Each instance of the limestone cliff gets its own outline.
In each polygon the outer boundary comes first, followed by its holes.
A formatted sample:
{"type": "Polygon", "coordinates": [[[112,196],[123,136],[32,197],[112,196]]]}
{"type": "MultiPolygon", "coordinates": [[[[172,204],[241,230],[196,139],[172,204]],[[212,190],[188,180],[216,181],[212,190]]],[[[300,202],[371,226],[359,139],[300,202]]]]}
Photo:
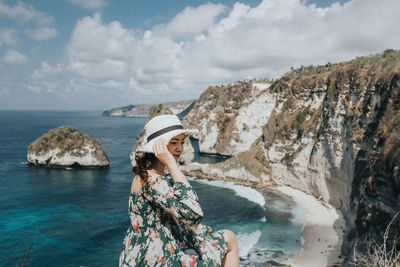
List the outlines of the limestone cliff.
{"type": "Polygon", "coordinates": [[[184,118],[183,123],[186,128],[191,128],[196,129],[200,132],[200,136],[196,136],[199,140],[199,148],[200,152],[204,153],[226,155],[234,155],[240,152],[247,151],[255,140],[262,134],[262,127],[266,122],[275,104],[275,98],[267,89],[270,83],[256,83],[252,81],[247,82],[239,82],[232,85],[219,86],[209,87],[200,97],[195,103],[192,109],[184,118]],[[261,110],[265,112],[258,112],[261,110]]]}
{"type": "MultiPolygon", "coordinates": [[[[387,50],[382,54],[365,57],[360,57],[348,62],[318,66],[303,67],[286,74],[264,90],[255,90],[250,83],[239,83],[234,86],[209,87],[196,102],[192,111],[183,119],[187,126],[198,126],[201,152],[235,155],[226,162],[208,167],[215,176],[227,176],[255,185],[284,184],[313,195],[333,205],[342,211],[348,225],[342,252],[349,257],[357,240],[361,251],[367,240],[381,241],[382,234],[396,212],[400,209],[400,51],[387,50]]],[[[211,173],[196,163],[185,167],[188,173],[211,173]]],[[[400,224],[397,220],[393,227],[400,231],[400,224]]],[[[391,231],[389,240],[393,241],[394,235],[391,231]]]]}
{"type": "Polygon", "coordinates": [[[98,140],[89,138],[87,135],[70,126],[63,126],[50,130],[49,132],[38,138],[29,145],[27,157],[28,162],[34,165],[37,165],[51,167],[81,167],[90,168],[109,167],[109,161],[105,151],[102,148],[98,140]]]}

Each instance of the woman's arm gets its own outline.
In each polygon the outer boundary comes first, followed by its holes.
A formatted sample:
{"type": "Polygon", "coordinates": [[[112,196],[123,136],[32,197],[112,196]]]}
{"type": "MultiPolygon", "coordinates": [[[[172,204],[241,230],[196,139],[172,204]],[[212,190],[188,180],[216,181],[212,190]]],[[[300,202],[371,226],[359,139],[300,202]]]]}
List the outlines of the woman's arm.
{"type": "Polygon", "coordinates": [[[144,195],[147,199],[154,203],[165,211],[173,216],[177,220],[187,224],[198,224],[203,216],[203,213],[196,194],[186,178],[179,169],[175,159],[168,150],[165,139],[160,139],[155,142],[153,149],[155,155],[160,162],[169,169],[170,174],[174,181],[173,187],[164,176],[152,177],[150,181],[147,189],[144,195]]]}
{"type": "Polygon", "coordinates": [[[172,187],[165,176],[160,176],[156,177],[152,177],[148,184],[144,193],[144,197],[161,209],[168,213],[178,221],[188,225],[194,224],[198,224],[201,220],[203,216],[203,213],[196,194],[190,185],[182,182],[176,182],[172,187]]]}

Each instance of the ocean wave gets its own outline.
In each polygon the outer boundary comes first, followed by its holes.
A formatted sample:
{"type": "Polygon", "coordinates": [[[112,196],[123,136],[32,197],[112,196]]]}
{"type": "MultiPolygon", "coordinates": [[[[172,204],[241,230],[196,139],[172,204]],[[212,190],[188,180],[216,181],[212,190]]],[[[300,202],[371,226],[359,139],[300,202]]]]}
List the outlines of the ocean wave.
{"type": "Polygon", "coordinates": [[[237,234],[237,238],[239,250],[239,257],[243,259],[247,258],[247,255],[248,257],[250,251],[253,247],[258,241],[262,234],[260,230],[257,230],[257,231],[249,233],[239,233],[237,234]]]}
{"type": "Polygon", "coordinates": [[[307,223],[309,219],[309,215],[300,207],[295,203],[286,202],[282,200],[278,199],[274,199],[271,203],[271,206],[276,210],[283,212],[289,212],[291,215],[290,222],[294,225],[299,225],[301,226],[301,230],[302,232],[307,223]]]}
{"type": "Polygon", "coordinates": [[[294,225],[301,225],[301,232],[303,231],[310,218],[311,217],[307,214],[305,212],[302,208],[296,205],[291,209],[291,212],[293,216],[290,220],[294,225]]]}
{"type": "Polygon", "coordinates": [[[195,182],[200,182],[206,184],[208,184],[214,186],[226,188],[233,190],[235,194],[241,197],[248,199],[248,200],[256,203],[262,207],[264,207],[265,203],[265,199],[263,195],[258,191],[255,189],[246,186],[238,185],[234,184],[233,182],[219,181],[210,181],[205,179],[201,179],[191,178],[197,181],[195,182]]]}

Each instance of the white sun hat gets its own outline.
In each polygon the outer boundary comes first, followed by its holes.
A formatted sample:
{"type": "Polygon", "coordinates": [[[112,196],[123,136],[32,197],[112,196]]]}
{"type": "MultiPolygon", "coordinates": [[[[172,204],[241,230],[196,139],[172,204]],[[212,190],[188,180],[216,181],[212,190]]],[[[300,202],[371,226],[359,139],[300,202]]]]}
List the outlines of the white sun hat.
{"type": "Polygon", "coordinates": [[[155,141],[161,138],[165,139],[167,143],[174,137],[182,133],[186,136],[193,134],[194,130],[184,129],[179,119],[176,115],[158,115],[153,118],[146,123],[145,128],[145,137],[143,145],[138,147],[137,151],[148,152],[153,153],[153,148],[155,141]]]}

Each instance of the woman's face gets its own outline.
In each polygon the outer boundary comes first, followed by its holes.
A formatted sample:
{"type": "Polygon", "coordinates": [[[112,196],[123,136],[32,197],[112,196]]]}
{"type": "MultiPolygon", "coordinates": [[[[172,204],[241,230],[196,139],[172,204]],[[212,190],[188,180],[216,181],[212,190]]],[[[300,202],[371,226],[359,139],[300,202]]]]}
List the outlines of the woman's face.
{"type": "Polygon", "coordinates": [[[169,152],[174,156],[175,160],[178,160],[183,151],[183,147],[185,136],[183,133],[172,138],[169,142],[167,146],[169,152]]]}

